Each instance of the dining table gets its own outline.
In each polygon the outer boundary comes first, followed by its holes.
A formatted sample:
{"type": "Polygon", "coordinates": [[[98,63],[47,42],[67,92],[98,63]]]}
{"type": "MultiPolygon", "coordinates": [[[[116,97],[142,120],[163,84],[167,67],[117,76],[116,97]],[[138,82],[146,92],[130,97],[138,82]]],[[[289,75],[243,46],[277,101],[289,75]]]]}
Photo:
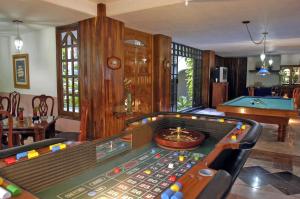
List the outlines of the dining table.
{"type": "MultiPolygon", "coordinates": [[[[34,135],[34,141],[38,141],[42,140],[46,138],[54,137],[55,133],[55,123],[58,118],[57,116],[42,116],[37,119],[37,120],[33,121],[33,117],[31,116],[25,116],[21,121],[18,117],[13,117],[13,136],[14,142],[19,142],[19,135],[34,135]]],[[[7,118],[0,120],[4,135],[5,134],[7,134],[9,128],[8,125],[8,120],[7,118]]],[[[1,145],[2,144],[2,140],[0,140],[1,145]]]]}

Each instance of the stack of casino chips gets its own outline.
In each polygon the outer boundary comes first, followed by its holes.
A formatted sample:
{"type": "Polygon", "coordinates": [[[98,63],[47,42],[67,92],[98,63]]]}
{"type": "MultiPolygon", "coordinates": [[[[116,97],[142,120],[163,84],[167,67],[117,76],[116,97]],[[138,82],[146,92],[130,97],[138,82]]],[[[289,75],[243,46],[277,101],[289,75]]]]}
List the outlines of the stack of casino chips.
{"type": "Polygon", "coordinates": [[[180,192],[182,188],[182,184],[178,182],[175,182],[174,184],[169,187],[171,188],[166,189],[161,195],[161,199],[183,199],[183,194],[184,193],[180,192]]]}
{"type": "Polygon", "coordinates": [[[18,187],[14,185],[10,184],[8,184],[4,183],[3,177],[2,179],[0,176],[0,186],[1,184],[0,191],[0,199],[9,199],[9,198],[17,196],[21,194],[21,189],[18,187]]]}

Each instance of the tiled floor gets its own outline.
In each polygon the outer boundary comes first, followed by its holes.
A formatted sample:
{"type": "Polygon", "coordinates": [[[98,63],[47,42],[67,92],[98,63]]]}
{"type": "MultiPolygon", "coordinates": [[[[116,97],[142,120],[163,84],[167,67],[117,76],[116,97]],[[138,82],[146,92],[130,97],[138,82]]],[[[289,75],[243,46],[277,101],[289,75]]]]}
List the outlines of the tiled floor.
{"type": "Polygon", "coordinates": [[[300,119],[292,119],[288,128],[288,135],[285,142],[277,142],[277,126],[273,125],[263,124],[263,132],[254,149],[250,157],[246,163],[236,182],[233,187],[228,199],[289,199],[300,198],[300,119]]]}
{"type": "Polygon", "coordinates": [[[300,156],[300,118],[298,119],[291,119],[287,128],[288,133],[287,134],[286,141],[284,142],[277,142],[276,138],[277,136],[277,125],[263,124],[264,130],[263,128],[263,133],[254,149],[263,151],[272,152],[278,152],[284,154],[291,155],[300,156]]]}
{"type": "MultiPolygon", "coordinates": [[[[285,142],[277,142],[277,125],[263,124],[263,132],[254,149],[232,188],[231,192],[227,198],[230,199],[291,199],[300,198],[300,118],[296,119],[291,119],[288,128],[287,127],[288,134],[285,142]]],[[[222,113],[218,112],[214,109],[206,109],[196,112],[200,114],[217,115],[222,115],[222,113]]]]}
{"type": "Polygon", "coordinates": [[[292,167],[291,171],[281,170],[283,169],[278,169],[276,165],[271,162],[257,159],[249,158],[242,171],[236,181],[227,199],[291,199],[300,198],[300,178],[297,176],[300,176],[300,167],[294,166],[292,167]]]}

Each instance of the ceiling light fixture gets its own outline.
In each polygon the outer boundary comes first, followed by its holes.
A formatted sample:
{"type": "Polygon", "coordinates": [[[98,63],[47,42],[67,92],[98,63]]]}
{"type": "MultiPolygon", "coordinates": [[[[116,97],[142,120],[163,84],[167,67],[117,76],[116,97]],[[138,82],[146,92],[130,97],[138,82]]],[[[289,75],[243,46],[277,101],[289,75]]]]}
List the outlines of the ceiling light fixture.
{"type": "Polygon", "coordinates": [[[185,6],[188,6],[189,2],[189,0],[185,0],[185,6]]]}
{"type": "MultiPolygon", "coordinates": [[[[252,42],[256,45],[264,44],[263,45],[263,53],[260,54],[260,58],[262,63],[262,65],[259,71],[258,70],[258,74],[262,76],[265,76],[271,73],[269,71],[268,69],[268,66],[266,64],[266,56],[267,58],[266,51],[266,43],[268,32],[263,32],[262,34],[263,36],[261,40],[259,41],[255,41],[252,36],[250,31],[248,25],[250,22],[251,21],[244,21],[242,22],[246,27],[247,31],[252,42]]],[[[269,67],[271,67],[273,63],[273,61],[271,57],[268,61],[269,67]]]]}
{"type": "Polygon", "coordinates": [[[17,35],[14,42],[16,50],[20,53],[21,50],[23,46],[23,41],[21,37],[20,36],[19,28],[19,24],[23,23],[23,21],[15,20],[13,20],[13,23],[15,23],[17,27],[17,35]]]}

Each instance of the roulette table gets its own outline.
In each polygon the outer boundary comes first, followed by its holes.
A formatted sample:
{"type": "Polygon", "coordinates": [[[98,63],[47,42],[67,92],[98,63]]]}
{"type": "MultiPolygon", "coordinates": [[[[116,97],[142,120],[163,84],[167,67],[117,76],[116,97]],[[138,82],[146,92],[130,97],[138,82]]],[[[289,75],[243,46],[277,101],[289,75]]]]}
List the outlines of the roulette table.
{"type": "Polygon", "coordinates": [[[230,188],[248,156],[250,150],[255,144],[261,133],[261,126],[255,121],[225,117],[216,117],[201,115],[165,113],[154,113],[127,121],[127,127],[120,134],[106,139],[83,142],[70,142],[61,140],[56,144],[50,146],[43,146],[35,151],[41,154],[33,158],[24,157],[9,165],[6,160],[15,156],[10,152],[7,158],[3,153],[0,160],[1,178],[19,188],[19,193],[11,198],[31,199],[35,198],[50,199],[97,199],[113,199],[118,198],[122,199],[181,198],[191,199],[196,198],[225,198],[230,188]],[[171,140],[172,144],[167,146],[160,140],[171,140]],[[233,164],[234,168],[228,169],[233,164]]]}

